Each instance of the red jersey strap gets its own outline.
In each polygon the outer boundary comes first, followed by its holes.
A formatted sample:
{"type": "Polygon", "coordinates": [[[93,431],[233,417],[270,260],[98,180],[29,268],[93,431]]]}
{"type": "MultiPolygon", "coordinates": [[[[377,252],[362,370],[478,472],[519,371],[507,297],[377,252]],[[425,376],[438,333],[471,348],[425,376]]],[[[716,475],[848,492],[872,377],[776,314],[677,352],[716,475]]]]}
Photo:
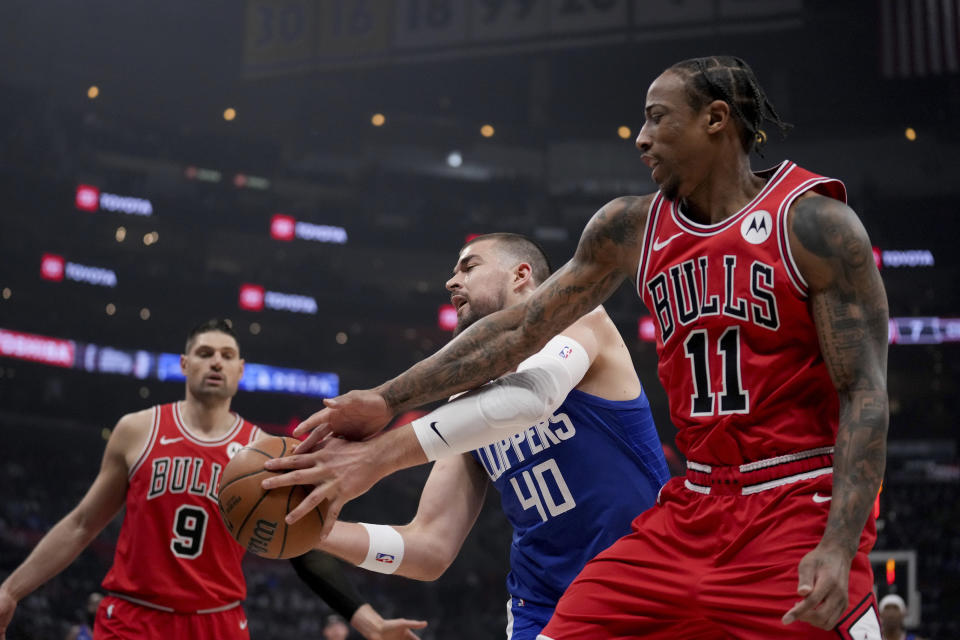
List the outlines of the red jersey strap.
{"type": "Polygon", "coordinates": [[[649,263],[649,257],[652,243],[657,242],[656,237],[662,204],[665,200],[661,192],[658,191],[652,200],[648,214],[642,241],[642,247],[641,256],[638,265],[636,284],[638,292],[643,298],[642,284],[645,280],[645,275],[646,269],[649,263]]]}
{"type": "Polygon", "coordinates": [[[212,447],[218,447],[238,437],[245,421],[239,415],[234,413],[234,422],[226,433],[216,440],[208,440],[200,438],[193,434],[186,425],[181,412],[181,402],[177,402],[172,405],[174,423],[181,434],[189,441],[199,446],[212,447]]]}
{"type": "Polygon", "coordinates": [[[128,479],[133,477],[133,476],[143,463],[149,456],[152,450],[160,430],[159,428],[161,416],[162,406],[156,404],[152,409],[151,428],[147,439],[142,450],[134,463],[131,467],[128,473],[128,479]]]}

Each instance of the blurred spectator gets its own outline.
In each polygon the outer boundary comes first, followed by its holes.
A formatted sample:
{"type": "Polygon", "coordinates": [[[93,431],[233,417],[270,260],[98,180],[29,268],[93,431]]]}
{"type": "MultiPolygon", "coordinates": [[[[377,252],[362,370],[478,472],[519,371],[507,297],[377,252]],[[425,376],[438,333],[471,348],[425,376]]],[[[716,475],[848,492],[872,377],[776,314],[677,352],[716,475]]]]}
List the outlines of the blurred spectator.
{"type": "Polygon", "coordinates": [[[904,622],[907,612],[906,604],[902,597],[896,594],[889,594],[881,599],[879,606],[883,635],[886,640],[924,640],[915,634],[905,630],[904,622]]]}

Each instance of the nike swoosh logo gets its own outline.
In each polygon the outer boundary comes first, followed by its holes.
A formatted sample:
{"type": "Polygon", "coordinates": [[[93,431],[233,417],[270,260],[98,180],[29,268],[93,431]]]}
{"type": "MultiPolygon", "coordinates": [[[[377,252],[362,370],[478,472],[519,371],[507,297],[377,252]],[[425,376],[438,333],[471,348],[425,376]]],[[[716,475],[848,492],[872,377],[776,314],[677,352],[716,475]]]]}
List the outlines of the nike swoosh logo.
{"type": "Polygon", "coordinates": [[[430,423],[430,427],[447,446],[451,446],[449,444],[443,436],[439,431],[436,426],[437,422],[435,421],[430,423]]]}
{"type": "Polygon", "coordinates": [[[832,500],[832,496],[823,496],[818,493],[816,493],[811,497],[815,503],[823,503],[832,500]]]}
{"type": "Polygon", "coordinates": [[[184,439],[183,437],[172,438],[160,437],[160,444],[163,445],[171,444],[180,441],[184,439]]]}
{"type": "Polygon", "coordinates": [[[655,238],[653,245],[653,251],[659,251],[665,247],[674,239],[678,237],[684,233],[682,232],[678,232],[665,240],[661,242],[658,238],[655,238]]]}
{"type": "Polygon", "coordinates": [[[239,624],[241,630],[246,629],[248,625],[248,621],[246,620],[242,620],[239,624]]]}

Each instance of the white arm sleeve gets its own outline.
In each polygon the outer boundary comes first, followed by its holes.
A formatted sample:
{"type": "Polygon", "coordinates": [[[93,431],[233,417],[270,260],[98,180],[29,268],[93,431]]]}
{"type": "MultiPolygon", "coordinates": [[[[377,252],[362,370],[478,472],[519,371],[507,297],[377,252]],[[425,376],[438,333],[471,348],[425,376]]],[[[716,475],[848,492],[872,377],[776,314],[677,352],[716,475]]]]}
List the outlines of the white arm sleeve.
{"type": "Polygon", "coordinates": [[[521,363],[516,372],[500,377],[489,384],[461,396],[423,417],[413,421],[413,428],[428,460],[467,452],[521,432],[527,428],[549,418],[569,393],[582,380],[590,366],[589,356],[583,346],[569,337],[558,335],[549,341],[542,350],[521,363]]]}

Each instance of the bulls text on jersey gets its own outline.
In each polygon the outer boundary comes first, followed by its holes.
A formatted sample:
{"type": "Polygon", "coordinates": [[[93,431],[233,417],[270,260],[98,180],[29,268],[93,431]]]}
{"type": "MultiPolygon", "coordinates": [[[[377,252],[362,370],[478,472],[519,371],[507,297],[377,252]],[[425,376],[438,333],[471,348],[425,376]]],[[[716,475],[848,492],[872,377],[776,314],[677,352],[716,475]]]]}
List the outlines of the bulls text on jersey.
{"type": "Polygon", "coordinates": [[[204,496],[218,505],[218,488],[222,467],[219,463],[211,462],[209,469],[205,469],[207,461],[200,457],[179,456],[175,457],[159,457],[152,460],[151,476],[147,496],[148,501],[167,493],[174,494],[187,493],[198,496],[204,496]]]}
{"type": "Polygon", "coordinates": [[[651,297],[654,314],[660,327],[661,343],[666,344],[673,335],[678,324],[685,326],[704,316],[720,315],[746,322],[774,331],[780,326],[776,295],[774,289],[774,268],[756,259],[748,266],[738,265],[738,258],[734,255],[700,256],[671,266],[648,279],[645,285],[651,297]],[[708,268],[723,272],[723,291],[708,290],[708,268]],[[749,278],[749,287],[741,287],[743,278],[749,278]],[[749,297],[739,296],[738,291],[749,291],[749,297]]]}

